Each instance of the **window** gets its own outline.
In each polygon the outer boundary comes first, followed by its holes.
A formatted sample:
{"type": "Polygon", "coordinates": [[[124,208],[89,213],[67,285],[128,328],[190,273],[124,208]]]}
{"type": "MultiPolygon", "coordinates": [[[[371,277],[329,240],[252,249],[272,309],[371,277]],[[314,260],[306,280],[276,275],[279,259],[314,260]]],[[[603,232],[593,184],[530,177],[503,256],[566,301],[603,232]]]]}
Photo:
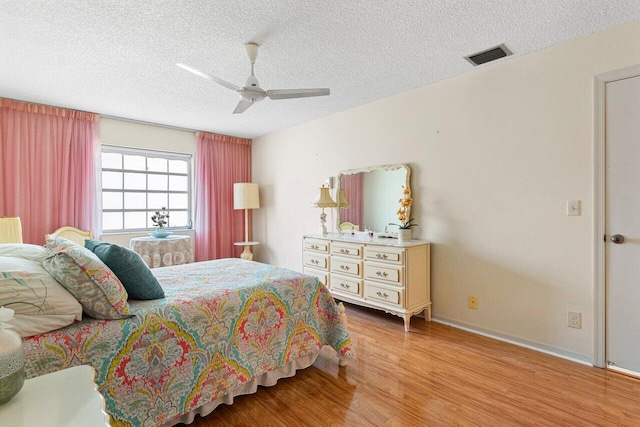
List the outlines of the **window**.
{"type": "Polygon", "coordinates": [[[148,150],[122,148],[102,145],[102,227],[104,232],[141,231],[153,229],[151,218],[154,212],[165,206],[169,213],[169,228],[190,228],[191,222],[191,155],[148,150]]]}

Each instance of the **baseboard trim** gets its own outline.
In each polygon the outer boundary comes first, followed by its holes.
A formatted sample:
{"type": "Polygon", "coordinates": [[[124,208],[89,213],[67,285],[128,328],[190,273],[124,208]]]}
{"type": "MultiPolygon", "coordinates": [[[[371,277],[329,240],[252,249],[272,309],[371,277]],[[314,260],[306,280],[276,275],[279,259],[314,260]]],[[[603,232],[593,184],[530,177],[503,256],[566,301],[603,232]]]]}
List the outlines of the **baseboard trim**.
{"type": "Polygon", "coordinates": [[[522,339],[488,330],[471,325],[437,316],[433,316],[432,321],[480,335],[519,346],[568,360],[588,366],[594,366],[593,359],[591,356],[573,352],[535,342],[522,339]]]}

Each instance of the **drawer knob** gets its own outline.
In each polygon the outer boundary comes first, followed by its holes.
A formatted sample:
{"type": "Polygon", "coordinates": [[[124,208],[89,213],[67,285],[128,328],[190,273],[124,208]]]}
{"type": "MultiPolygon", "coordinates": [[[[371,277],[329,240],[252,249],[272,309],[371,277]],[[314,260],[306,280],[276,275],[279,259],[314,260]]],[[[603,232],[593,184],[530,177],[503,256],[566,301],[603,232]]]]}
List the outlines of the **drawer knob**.
{"type": "Polygon", "coordinates": [[[317,250],[318,248],[318,246],[316,245],[311,245],[311,249],[317,250]]]}
{"type": "Polygon", "coordinates": [[[350,267],[349,266],[341,265],[340,264],[340,268],[343,270],[347,270],[346,271],[350,270],[350,267]]]}
{"type": "Polygon", "coordinates": [[[376,256],[378,259],[385,259],[385,260],[389,257],[385,254],[381,254],[380,253],[376,254],[376,256]]]}
{"type": "Polygon", "coordinates": [[[385,279],[388,275],[388,273],[379,271],[377,271],[376,274],[378,276],[385,277],[385,279]]]}
{"type": "Polygon", "coordinates": [[[315,259],[312,259],[311,262],[312,263],[317,265],[318,263],[319,265],[319,260],[315,259]]]}
{"type": "Polygon", "coordinates": [[[343,288],[350,289],[350,285],[348,284],[340,283],[340,286],[343,288]]]}
{"type": "Polygon", "coordinates": [[[388,294],[380,292],[379,290],[376,294],[377,296],[385,298],[385,299],[388,298],[388,294]]]}
{"type": "Polygon", "coordinates": [[[347,249],[340,249],[340,253],[343,254],[350,254],[350,251],[347,249]]]}

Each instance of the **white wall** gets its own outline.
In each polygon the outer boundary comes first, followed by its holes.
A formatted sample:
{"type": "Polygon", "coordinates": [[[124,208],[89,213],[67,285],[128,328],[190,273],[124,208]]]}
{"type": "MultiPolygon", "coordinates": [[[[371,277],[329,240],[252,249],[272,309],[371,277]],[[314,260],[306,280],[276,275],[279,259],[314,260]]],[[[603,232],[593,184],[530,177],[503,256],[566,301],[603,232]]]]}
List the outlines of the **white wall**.
{"type": "MultiPolygon", "coordinates": [[[[149,149],[196,155],[196,134],[192,131],[179,130],[165,127],[107,118],[100,118],[100,125],[101,140],[104,145],[149,149]]],[[[146,233],[112,233],[99,236],[102,240],[128,247],[131,238],[145,236],[146,233]]],[[[176,231],[176,234],[192,235],[192,244],[194,244],[194,230],[176,231]]],[[[194,167],[192,163],[192,172],[194,167]]]]}
{"type": "Polygon", "coordinates": [[[414,236],[432,241],[432,295],[434,315],[438,318],[500,334],[584,360],[592,360],[594,291],[593,258],[594,219],[593,215],[594,75],[640,63],[640,20],[631,23],[523,56],[478,68],[469,73],[253,140],[253,179],[261,185],[263,208],[254,213],[254,239],[263,242],[257,249],[258,259],[300,271],[302,262],[301,236],[318,230],[319,210],[308,207],[324,178],[345,169],[383,164],[408,163],[412,169],[413,215],[420,226],[414,229],[414,236]],[[567,310],[583,312],[583,330],[566,327],[567,310]],[[582,200],[583,216],[566,217],[566,200],[582,200]],[[467,309],[467,294],[478,295],[479,309],[467,309]]]}

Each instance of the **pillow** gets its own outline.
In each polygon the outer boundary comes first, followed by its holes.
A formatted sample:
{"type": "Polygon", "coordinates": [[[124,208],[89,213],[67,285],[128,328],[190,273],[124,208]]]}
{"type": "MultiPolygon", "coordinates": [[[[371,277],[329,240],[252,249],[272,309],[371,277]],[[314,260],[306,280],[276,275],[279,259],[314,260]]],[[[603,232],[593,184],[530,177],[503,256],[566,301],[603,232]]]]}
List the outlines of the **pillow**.
{"type": "Polygon", "coordinates": [[[15,316],[11,323],[18,334],[23,337],[39,334],[60,328],[82,319],[82,307],[74,297],[43,269],[39,262],[21,258],[0,256],[0,305],[15,310],[15,316]]]}
{"type": "Polygon", "coordinates": [[[25,259],[35,261],[39,263],[44,259],[47,254],[46,249],[42,246],[27,244],[7,243],[9,244],[0,244],[0,256],[6,256],[25,259]]]}
{"type": "Polygon", "coordinates": [[[74,315],[39,315],[37,316],[21,314],[15,314],[13,319],[8,324],[12,325],[12,330],[17,333],[23,338],[41,334],[65,327],[73,323],[74,319],[74,315]]]}
{"type": "Polygon", "coordinates": [[[47,256],[60,251],[71,247],[78,246],[83,247],[75,242],[65,238],[58,236],[54,234],[46,235],[46,242],[45,247],[47,252],[47,256]]]}
{"type": "Polygon", "coordinates": [[[100,261],[98,257],[89,250],[66,239],[60,238],[51,234],[47,239],[48,256],[42,262],[43,267],[47,271],[79,301],[83,308],[85,313],[92,317],[100,319],[119,319],[131,315],[127,300],[128,295],[124,287],[112,271],[100,261]],[[72,243],[69,246],[66,242],[72,243]]]}
{"type": "Polygon", "coordinates": [[[140,255],[133,251],[118,245],[103,242],[96,240],[87,239],[85,242],[85,247],[90,250],[113,271],[122,283],[131,299],[142,300],[147,300],[164,298],[164,292],[158,281],[140,255]]]}

